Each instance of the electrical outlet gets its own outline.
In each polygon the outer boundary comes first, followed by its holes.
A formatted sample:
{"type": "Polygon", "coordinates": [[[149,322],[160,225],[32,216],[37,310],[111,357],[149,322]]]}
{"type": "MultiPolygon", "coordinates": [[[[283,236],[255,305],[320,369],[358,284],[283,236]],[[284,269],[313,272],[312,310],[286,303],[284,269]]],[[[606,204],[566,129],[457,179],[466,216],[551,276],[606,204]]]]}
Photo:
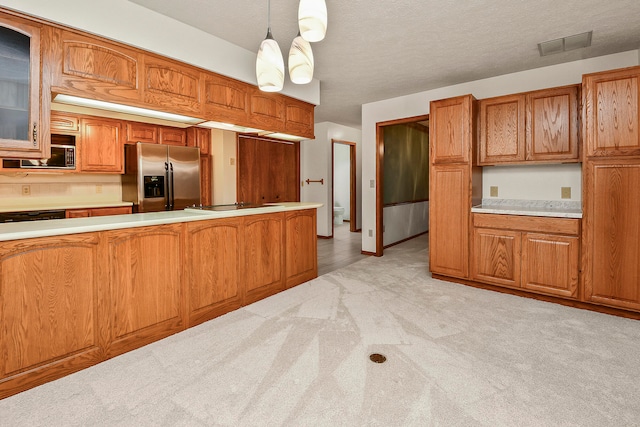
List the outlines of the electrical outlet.
{"type": "Polygon", "coordinates": [[[561,198],[564,199],[571,199],[571,187],[561,187],[561,198]]]}
{"type": "Polygon", "coordinates": [[[97,184],[95,187],[95,190],[96,194],[101,194],[103,190],[103,188],[101,184],[97,184]]]}
{"type": "Polygon", "coordinates": [[[229,158],[229,165],[231,166],[235,166],[235,158],[229,158]]]}
{"type": "Polygon", "coordinates": [[[498,197],[498,186],[490,186],[490,196],[493,197],[498,197]]]}
{"type": "Polygon", "coordinates": [[[22,194],[23,196],[27,196],[31,194],[31,192],[30,185],[23,185],[22,188],[22,194]]]}
{"type": "Polygon", "coordinates": [[[373,237],[373,230],[371,229],[368,230],[368,235],[369,237],[373,237]]]}

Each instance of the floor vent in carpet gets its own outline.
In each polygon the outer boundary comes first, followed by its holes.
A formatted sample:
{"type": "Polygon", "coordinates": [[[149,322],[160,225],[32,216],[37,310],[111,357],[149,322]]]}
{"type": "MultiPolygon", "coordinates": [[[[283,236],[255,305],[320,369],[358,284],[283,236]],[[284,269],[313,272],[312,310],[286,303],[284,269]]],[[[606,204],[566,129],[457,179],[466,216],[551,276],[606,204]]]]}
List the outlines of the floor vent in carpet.
{"type": "Polygon", "coordinates": [[[384,355],[376,353],[374,353],[369,356],[369,357],[372,362],[379,363],[383,363],[386,361],[386,357],[384,355]]]}

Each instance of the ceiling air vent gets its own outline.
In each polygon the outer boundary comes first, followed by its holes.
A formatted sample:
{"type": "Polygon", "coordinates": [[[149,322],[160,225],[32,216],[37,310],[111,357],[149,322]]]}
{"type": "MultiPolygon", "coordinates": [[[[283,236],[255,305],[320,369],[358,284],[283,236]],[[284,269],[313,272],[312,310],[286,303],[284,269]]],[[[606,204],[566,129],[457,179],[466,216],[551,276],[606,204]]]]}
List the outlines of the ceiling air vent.
{"type": "Polygon", "coordinates": [[[538,45],[540,56],[545,56],[577,49],[587,47],[591,45],[592,31],[582,33],[564,37],[539,43],[538,45]]]}

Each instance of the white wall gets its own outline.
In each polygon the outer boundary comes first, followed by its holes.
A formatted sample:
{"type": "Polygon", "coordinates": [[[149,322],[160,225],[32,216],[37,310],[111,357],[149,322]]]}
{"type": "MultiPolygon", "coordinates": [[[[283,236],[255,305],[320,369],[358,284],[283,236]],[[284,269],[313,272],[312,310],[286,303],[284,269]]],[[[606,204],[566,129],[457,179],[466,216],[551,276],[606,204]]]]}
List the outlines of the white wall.
{"type": "Polygon", "coordinates": [[[360,228],[362,213],[361,204],[362,196],[360,191],[362,171],[361,155],[361,131],[356,129],[329,122],[316,123],[314,128],[315,140],[305,140],[301,142],[301,201],[323,203],[322,207],[317,209],[317,235],[322,236],[332,236],[333,208],[331,204],[332,195],[331,191],[333,179],[332,175],[331,150],[332,139],[343,140],[356,143],[356,228],[360,228]],[[324,186],[318,183],[306,184],[305,179],[317,180],[324,179],[324,186]]]}
{"type": "Polygon", "coordinates": [[[334,179],[333,184],[334,190],[334,206],[344,207],[345,210],[343,218],[350,221],[350,146],[348,145],[338,143],[334,143],[334,179]]]}
{"type": "MultiPolygon", "coordinates": [[[[250,51],[218,38],[200,30],[126,0],[54,0],[0,0],[0,6],[9,8],[112,39],[172,58],[239,80],[256,85],[255,66],[258,44],[255,51],[250,51]]],[[[282,93],[319,106],[320,98],[319,80],[315,79],[306,85],[296,85],[287,80],[282,93]]]]}
{"type": "Polygon", "coordinates": [[[212,156],[213,204],[228,204],[236,202],[237,177],[236,170],[236,134],[235,132],[212,129],[212,156]]]}
{"type": "MultiPolygon", "coordinates": [[[[422,92],[363,105],[362,110],[362,182],[367,185],[362,185],[362,250],[375,253],[376,245],[375,225],[376,221],[376,209],[375,186],[371,187],[369,183],[376,180],[376,123],[396,119],[428,114],[430,101],[472,93],[478,99],[552,87],[580,83],[583,74],[636,65],[640,64],[640,56],[637,50],[524,71],[422,92]],[[369,237],[369,229],[373,233],[369,237]]],[[[394,217],[402,214],[407,222],[414,220],[409,212],[395,212],[394,217]]],[[[386,225],[386,232],[391,234],[391,225],[386,225]]],[[[526,181],[522,192],[528,192],[526,181]]]]}
{"type": "Polygon", "coordinates": [[[483,199],[506,199],[529,200],[562,200],[581,201],[582,190],[581,163],[561,164],[526,166],[499,166],[483,168],[483,199]],[[571,199],[561,199],[561,187],[571,187],[571,199]],[[498,197],[490,197],[490,186],[498,186],[498,197]]]}

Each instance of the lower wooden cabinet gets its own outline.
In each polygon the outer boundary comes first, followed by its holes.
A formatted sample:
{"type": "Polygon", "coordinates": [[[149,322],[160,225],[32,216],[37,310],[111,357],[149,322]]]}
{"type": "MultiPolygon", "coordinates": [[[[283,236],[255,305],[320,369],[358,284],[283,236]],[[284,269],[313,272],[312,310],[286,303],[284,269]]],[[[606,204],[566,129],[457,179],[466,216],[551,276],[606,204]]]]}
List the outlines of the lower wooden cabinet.
{"type": "Polygon", "coordinates": [[[316,221],[315,209],[310,209],[97,232],[0,242],[0,379],[0,399],[66,375],[198,324],[317,276],[316,221]]]}
{"type": "Polygon", "coordinates": [[[484,214],[475,213],[473,218],[472,279],[480,282],[523,289],[534,292],[577,299],[578,293],[580,244],[579,240],[580,220],[575,219],[533,217],[506,215],[484,214]]]}
{"type": "Polygon", "coordinates": [[[69,209],[65,211],[65,217],[68,218],[94,217],[99,216],[119,215],[126,214],[132,214],[132,206],[119,206],[117,207],[92,208],[80,209],[69,209]]]}

